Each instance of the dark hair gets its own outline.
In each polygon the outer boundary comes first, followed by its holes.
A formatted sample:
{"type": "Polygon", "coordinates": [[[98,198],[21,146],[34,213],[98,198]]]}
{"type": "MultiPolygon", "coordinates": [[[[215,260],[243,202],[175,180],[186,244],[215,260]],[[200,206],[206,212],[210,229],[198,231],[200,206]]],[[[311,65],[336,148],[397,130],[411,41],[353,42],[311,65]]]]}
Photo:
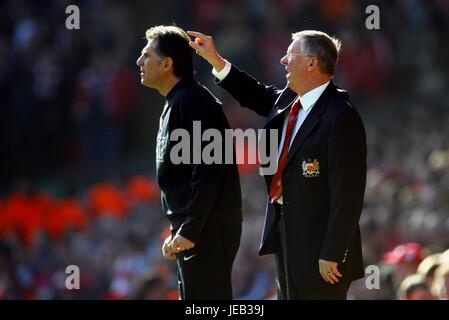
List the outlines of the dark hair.
{"type": "Polygon", "coordinates": [[[173,65],[174,75],[180,78],[193,78],[194,73],[193,70],[193,50],[189,45],[190,38],[184,30],[176,26],[160,26],[156,26],[151,28],[146,31],[146,40],[156,40],[156,51],[159,57],[170,57],[173,61],[173,65]]]}

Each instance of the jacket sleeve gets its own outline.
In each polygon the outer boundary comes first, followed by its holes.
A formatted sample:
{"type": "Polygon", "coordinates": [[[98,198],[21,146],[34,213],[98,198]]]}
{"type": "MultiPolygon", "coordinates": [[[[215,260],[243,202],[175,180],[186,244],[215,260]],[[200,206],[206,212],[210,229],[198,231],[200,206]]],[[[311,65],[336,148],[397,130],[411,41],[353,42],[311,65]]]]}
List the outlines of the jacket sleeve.
{"type": "MultiPolygon", "coordinates": [[[[225,169],[225,164],[206,164],[201,160],[199,164],[195,164],[193,160],[193,154],[194,152],[192,143],[194,138],[193,125],[193,121],[201,121],[201,135],[206,130],[212,128],[219,130],[221,133],[221,137],[224,137],[223,124],[218,115],[212,109],[218,107],[209,100],[196,97],[192,99],[184,99],[180,101],[175,109],[176,114],[175,116],[176,126],[184,129],[188,131],[191,138],[190,145],[191,154],[190,157],[191,177],[190,182],[190,193],[187,202],[186,218],[178,231],[181,235],[196,244],[199,242],[203,228],[211,211],[221,189],[221,185],[224,179],[225,169]]],[[[201,151],[210,141],[205,142],[201,141],[201,151]]]]}
{"type": "Polygon", "coordinates": [[[330,193],[330,209],[326,235],[321,251],[320,258],[325,260],[338,262],[342,260],[343,256],[356,229],[357,228],[363,205],[366,180],[366,155],[367,151],[365,131],[359,115],[353,108],[348,108],[337,116],[330,131],[328,143],[329,167],[329,176],[328,181],[330,193]]]}
{"type": "Polygon", "coordinates": [[[260,115],[266,117],[268,116],[273,108],[276,101],[282,92],[282,90],[270,85],[266,85],[262,84],[252,77],[234,66],[232,66],[231,70],[224,80],[220,81],[216,78],[214,82],[226,90],[240,103],[242,107],[248,108],[254,111],[260,115]]]}

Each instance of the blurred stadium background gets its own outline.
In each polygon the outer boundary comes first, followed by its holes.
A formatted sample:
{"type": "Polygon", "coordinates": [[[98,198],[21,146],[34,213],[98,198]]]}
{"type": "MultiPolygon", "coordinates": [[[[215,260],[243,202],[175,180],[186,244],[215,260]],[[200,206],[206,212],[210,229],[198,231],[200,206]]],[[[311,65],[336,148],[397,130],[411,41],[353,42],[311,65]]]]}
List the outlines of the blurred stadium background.
{"type": "MultiPolygon", "coordinates": [[[[158,93],[141,87],[135,62],[144,44],[144,31],[152,25],[176,23],[180,27],[213,35],[220,52],[233,63],[263,81],[285,86],[285,73],[279,62],[289,43],[291,33],[303,29],[319,29],[342,38],[343,53],[337,69],[336,83],[350,91],[367,129],[369,170],[364,210],[361,219],[365,264],[380,267],[380,290],[368,290],[363,279],[352,284],[349,299],[407,299],[420,298],[449,299],[449,252],[439,255],[449,248],[449,112],[449,59],[449,0],[362,1],[348,0],[266,0],[64,1],[0,0],[0,299],[177,299],[174,263],[162,260],[160,246],[168,225],[161,212],[158,187],[154,180],[155,138],[163,100],[158,93]],[[65,267],[74,264],[81,269],[81,290],[66,290],[65,267]],[[81,30],[67,30],[65,8],[71,4],[79,5],[81,15],[81,30]],[[367,30],[365,9],[370,3],[380,7],[380,30],[367,30]]],[[[256,166],[242,165],[240,169],[244,204],[244,219],[242,243],[234,268],[234,290],[236,299],[275,299],[273,257],[257,257],[264,212],[265,188],[256,166]]],[[[226,113],[233,127],[258,128],[264,119],[238,107],[232,98],[215,85],[208,65],[196,57],[197,78],[223,101],[226,113]]]]}

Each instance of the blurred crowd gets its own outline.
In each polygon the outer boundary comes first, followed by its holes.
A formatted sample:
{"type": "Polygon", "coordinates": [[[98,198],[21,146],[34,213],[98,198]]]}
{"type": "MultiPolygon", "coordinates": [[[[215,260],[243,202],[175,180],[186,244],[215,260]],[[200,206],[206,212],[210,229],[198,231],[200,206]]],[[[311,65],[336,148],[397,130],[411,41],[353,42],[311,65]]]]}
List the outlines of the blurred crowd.
{"type": "MultiPolygon", "coordinates": [[[[369,276],[353,283],[349,293],[349,299],[449,299],[449,134],[448,69],[449,2],[442,0],[357,1],[353,0],[210,0],[107,2],[88,0],[77,1],[81,15],[81,29],[67,31],[65,9],[72,1],[3,0],[0,4],[0,299],[178,299],[174,263],[162,260],[161,241],[168,232],[168,224],[162,215],[157,184],[153,181],[155,137],[163,101],[158,95],[140,86],[138,69],[134,64],[144,43],[144,32],[150,25],[175,23],[181,27],[213,35],[217,46],[224,57],[263,82],[285,86],[285,72],[279,61],[290,41],[290,33],[304,29],[319,29],[342,38],[343,50],[335,78],[336,84],[348,90],[365,123],[368,143],[368,175],[364,209],[361,218],[365,265],[379,274],[379,285],[368,286],[369,276]],[[380,30],[366,30],[365,7],[372,4],[380,7],[380,30]],[[69,264],[80,267],[80,290],[66,290],[66,268],[69,264]]],[[[257,255],[262,226],[266,193],[263,181],[254,165],[240,165],[244,220],[241,246],[234,265],[234,290],[236,299],[275,299],[273,257],[257,255]]],[[[195,59],[197,78],[223,101],[225,111],[233,127],[259,128],[264,119],[237,106],[235,101],[213,83],[210,67],[200,59],[195,59]]]]}

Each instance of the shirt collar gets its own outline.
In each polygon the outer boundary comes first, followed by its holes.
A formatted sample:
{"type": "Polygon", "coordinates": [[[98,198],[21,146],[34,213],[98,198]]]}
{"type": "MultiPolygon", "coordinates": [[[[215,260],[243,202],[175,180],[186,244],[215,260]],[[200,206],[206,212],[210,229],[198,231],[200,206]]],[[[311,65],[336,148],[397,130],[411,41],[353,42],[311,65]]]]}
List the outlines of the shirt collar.
{"type": "Polygon", "coordinates": [[[177,92],[186,84],[194,82],[194,79],[182,78],[173,86],[173,87],[168,93],[166,97],[166,100],[170,102],[176,95],[177,92]]]}
{"type": "Polygon", "coordinates": [[[305,111],[309,111],[310,108],[314,105],[330,83],[330,80],[325,83],[314,89],[299,97],[300,102],[302,107],[305,111]]]}

